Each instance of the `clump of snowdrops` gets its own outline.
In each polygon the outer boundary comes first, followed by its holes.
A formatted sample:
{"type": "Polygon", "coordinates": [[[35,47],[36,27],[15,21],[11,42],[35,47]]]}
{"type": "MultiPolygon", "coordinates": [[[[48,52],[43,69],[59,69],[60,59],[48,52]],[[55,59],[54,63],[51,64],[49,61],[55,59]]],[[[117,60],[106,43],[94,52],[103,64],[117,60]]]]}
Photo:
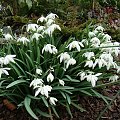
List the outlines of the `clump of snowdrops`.
{"type": "Polygon", "coordinates": [[[7,44],[3,45],[3,50],[2,48],[1,53],[0,62],[1,67],[0,70],[0,87],[1,91],[0,95],[8,97],[10,99],[20,107],[24,106],[28,112],[34,119],[38,119],[40,115],[52,118],[53,113],[58,117],[57,105],[63,105],[66,109],[72,118],[70,107],[71,105],[77,108],[81,111],[85,110],[78,104],[79,96],[82,92],[83,95],[95,95],[102,98],[107,104],[109,99],[99,93],[93,88],[104,85],[104,81],[108,83],[116,82],[119,78],[120,67],[118,63],[116,58],[120,51],[120,44],[112,40],[111,36],[105,33],[104,32],[104,28],[101,26],[97,26],[92,30],[87,27],[87,34],[85,37],[84,34],[82,39],[78,39],[71,37],[67,40],[60,40],[61,37],[57,35],[56,31],[61,31],[60,26],[55,23],[55,20],[58,16],[55,14],[51,13],[45,17],[41,16],[37,21],[37,23],[31,23],[26,26],[26,32],[24,32],[19,35],[7,33],[2,35],[3,39],[7,41],[7,44]]]}

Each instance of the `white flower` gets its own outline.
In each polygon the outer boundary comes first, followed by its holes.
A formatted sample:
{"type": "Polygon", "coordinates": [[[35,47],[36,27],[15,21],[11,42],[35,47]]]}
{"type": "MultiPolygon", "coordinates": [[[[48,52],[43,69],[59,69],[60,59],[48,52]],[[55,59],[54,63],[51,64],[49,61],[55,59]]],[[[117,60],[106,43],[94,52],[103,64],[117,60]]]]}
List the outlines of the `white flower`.
{"type": "Polygon", "coordinates": [[[103,40],[104,38],[106,42],[111,40],[111,36],[107,34],[105,34],[103,38],[103,40]]]}
{"type": "Polygon", "coordinates": [[[0,68],[0,79],[2,74],[9,75],[8,71],[6,71],[11,69],[9,68],[0,68]]]}
{"type": "Polygon", "coordinates": [[[34,31],[32,32],[36,32],[39,26],[36,24],[28,24],[27,28],[27,32],[34,31]]]}
{"type": "Polygon", "coordinates": [[[4,34],[5,40],[13,40],[13,37],[8,33],[6,34],[4,34]]]}
{"type": "Polygon", "coordinates": [[[119,73],[120,71],[120,66],[117,66],[117,73],[119,73]]]}
{"type": "Polygon", "coordinates": [[[109,53],[112,54],[113,52],[113,46],[112,48],[113,44],[111,41],[107,41],[109,42],[105,42],[100,45],[100,47],[104,47],[100,50],[103,52],[109,53]]]}
{"type": "Polygon", "coordinates": [[[100,44],[100,40],[96,37],[93,38],[89,41],[91,42],[93,47],[98,47],[100,44]]]}
{"type": "Polygon", "coordinates": [[[76,48],[79,52],[81,48],[79,47],[83,47],[85,46],[81,43],[83,42],[75,41],[72,42],[66,47],[69,48],[70,51],[72,48],[76,48]]]}
{"type": "Polygon", "coordinates": [[[76,64],[76,60],[73,58],[71,58],[67,61],[65,62],[67,62],[66,66],[66,70],[69,66],[69,65],[73,65],[76,64]]]}
{"type": "Polygon", "coordinates": [[[117,75],[112,75],[114,76],[110,76],[109,80],[114,82],[118,80],[119,76],[117,75]]]}
{"type": "Polygon", "coordinates": [[[92,74],[86,75],[85,77],[89,83],[90,81],[91,83],[94,88],[98,79],[98,75],[99,76],[103,73],[98,73],[94,75],[92,74]]]}
{"type": "Polygon", "coordinates": [[[43,31],[45,28],[45,26],[39,26],[37,30],[38,33],[43,31]]]}
{"type": "Polygon", "coordinates": [[[86,75],[87,75],[86,72],[82,71],[81,72],[77,74],[80,76],[80,80],[83,81],[84,80],[86,75]]]}
{"type": "Polygon", "coordinates": [[[40,75],[42,75],[42,70],[40,69],[36,69],[36,73],[40,75]]]}
{"type": "Polygon", "coordinates": [[[114,46],[117,46],[112,48],[114,54],[115,53],[116,56],[118,56],[120,54],[120,43],[119,42],[115,42],[113,43],[114,46]],[[118,47],[117,47],[118,46],[118,47]]]}
{"type": "Polygon", "coordinates": [[[85,44],[88,45],[88,40],[86,39],[84,39],[80,42],[85,44]]]}
{"type": "Polygon", "coordinates": [[[92,38],[96,36],[94,32],[89,32],[88,34],[89,38],[92,38]]]}
{"type": "Polygon", "coordinates": [[[107,53],[104,53],[100,55],[100,59],[104,59],[105,63],[106,61],[105,65],[107,68],[108,71],[112,65],[113,67],[113,63],[114,64],[112,55],[107,53]]]}
{"type": "Polygon", "coordinates": [[[54,75],[53,77],[52,73],[49,73],[48,77],[47,75],[47,82],[52,82],[54,79],[54,75]]]}
{"type": "Polygon", "coordinates": [[[89,61],[93,56],[94,58],[94,52],[86,52],[81,56],[85,56],[89,61]]]}
{"type": "Polygon", "coordinates": [[[22,42],[23,44],[27,44],[27,42],[30,42],[29,39],[28,39],[25,37],[21,37],[19,38],[18,38],[17,42],[22,42]]]}
{"type": "Polygon", "coordinates": [[[44,80],[43,82],[43,80],[38,78],[34,78],[34,80],[30,83],[30,87],[33,86],[34,88],[34,89],[39,86],[43,85],[44,80]]]}
{"type": "Polygon", "coordinates": [[[47,15],[46,18],[47,19],[56,19],[54,18],[59,17],[55,14],[51,13],[47,15]]]}
{"type": "Polygon", "coordinates": [[[92,60],[88,60],[87,62],[86,60],[86,63],[84,67],[88,66],[89,68],[93,67],[94,64],[92,60]]]}
{"type": "Polygon", "coordinates": [[[102,26],[98,26],[95,30],[102,32],[103,32],[104,28],[102,26]]]}
{"type": "Polygon", "coordinates": [[[65,83],[63,80],[59,80],[59,82],[63,87],[65,83]]]}
{"type": "Polygon", "coordinates": [[[36,91],[35,94],[36,97],[40,92],[43,96],[44,94],[48,99],[48,92],[51,92],[52,88],[52,87],[48,85],[43,85],[45,86],[39,86],[36,91]]]}
{"type": "Polygon", "coordinates": [[[96,36],[99,32],[97,30],[94,30],[93,32],[96,36]]]}
{"type": "Polygon", "coordinates": [[[68,61],[70,59],[70,55],[66,52],[62,53],[57,57],[60,57],[60,63],[63,61],[68,61]]]}
{"type": "Polygon", "coordinates": [[[37,24],[40,20],[40,22],[44,22],[45,21],[46,23],[47,20],[43,15],[37,20],[37,24]]]}
{"type": "Polygon", "coordinates": [[[56,54],[57,52],[57,50],[55,46],[50,44],[47,44],[47,46],[46,44],[42,50],[42,54],[45,52],[43,51],[48,52],[52,54],[56,54]]]}
{"type": "Polygon", "coordinates": [[[98,59],[100,58],[96,59],[95,58],[95,63],[93,65],[93,69],[98,63],[98,65],[101,70],[101,67],[103,67],[107,64],[105,60],[103,59],[98,59]]]}
{"type": "Polygon", "coordinates": [[[0,61],[1,67],[4,63],[4,57],[0,57],[0,61]]]}
{"type": "Polygon", "coordinates": [[[49,101],[51,105],[56,105],[55,101],[56,102],[59,101],[55,98],[54,97],[50,97],[49,101]]]}
{"type": "Polygon", "coordinates": [[[43,33],[44,34],[48,34],[49,36],[53,36],[52,35],[56,28],[57,29],[61,31],[61,29],[59,25],[53,24],[49,26],[43,33]]]}
{"type": "Polygon", "coordinates": [[[4,58],[4,64],[6,65],[10,63],[11,62],[15,63],[14,58],[15,57],[17,56],[15,55],[6,55],[4,58]]]}
{"type": "Polygon", "coordinates": [[[56,22],[52,19],[48,19],[48,21],[46,23],[47,26],[49,26],[53,24],[54,23],[56,22]]]}
{"type": "Polygon", "coordinates": [[[44,38],[43,37],[42,35],[38,33],[34,33],[32,37],[32,41],[34,39],[39,40],[40,37],[44,38]]]}

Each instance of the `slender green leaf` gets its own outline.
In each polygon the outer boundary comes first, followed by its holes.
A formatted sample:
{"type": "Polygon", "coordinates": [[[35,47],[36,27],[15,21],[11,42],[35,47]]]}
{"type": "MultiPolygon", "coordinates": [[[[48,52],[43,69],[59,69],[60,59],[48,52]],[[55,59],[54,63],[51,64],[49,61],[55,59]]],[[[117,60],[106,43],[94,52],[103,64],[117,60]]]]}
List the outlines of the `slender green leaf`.
{"type": "Polygon", "coordinates": [[[30,83],[28,81],[24,80],[17,80],[11,83],[7,86],[6,87],[7,89],[14,86],[19,84],[22,83],[30,83]]]}
{"type": "Polygon", "coordinates": [[[65,92],[66,96],[66,99],[69,105],[70,103],[71,105],[71,100],[70,96],[66,93],[65,92]]]}
{"type": "Polygon", "coordinates": [[[107,105],[108,104],[109,104],[105,97],[103,95],[92,89],[91,89],[96,96],[103,99],[107,105]]]}
{"type": "Polygon", "coordinates": [[[30,106],[31,100],[29,97],[25,97],[24,104],[27,111],[34,119],[38,120],[38,118],[32,110],[30,106]]]}
{"type": "Polygon", "coordinates": [[[48,103],[44,96],[41,96],[42,99],[46,107],[49,107],[48,103]]]}
{"type": "Polygon", "coordinates": [[[56,90],[69,89],[74,89],[74,87],[64,86],[56,86],[55,88],[54,86],[52,90],[56,90]]]}
{"type": "Polygon", "coordinates": [[[87,111],[81,107],[73,102],[71,102],[71,104],[82,112],[87,111]]]}
{"type": "Polygon", "coordinates": [[[68,112],[71,117],[72,118],[73,118],[72,113],[70,109],[70,107],[68,103],[67,102],[66,108],[68,112]]]}
{"type": "Polygon", "coordinates": [[[40,109],[36,109],[37,112],[41,115],[45,117],[49,117],[50,119],[51,115],[47,114],[46,112],[42,112],[40,109]]]}
{"type": "Polygon", "coordinates": [[[57,117],[58,118],[60,118],[55,108],[55,107],[52,106],[52,109],[55,114],[57,117]]]}

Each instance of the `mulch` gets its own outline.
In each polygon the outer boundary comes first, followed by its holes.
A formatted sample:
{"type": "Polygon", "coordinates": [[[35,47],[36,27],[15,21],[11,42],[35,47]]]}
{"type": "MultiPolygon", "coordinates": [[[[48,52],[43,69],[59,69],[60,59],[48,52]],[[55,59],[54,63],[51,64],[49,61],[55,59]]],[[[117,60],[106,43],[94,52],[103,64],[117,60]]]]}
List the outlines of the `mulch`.
{"type": "MultiPolygon", "coordinates": [[[[61,107],[59,110],[59,114],[61,118],[59,119],[55,117],[52,119],[57,120],[120,120],[120,96],[118,93],[118,95],[112,103],[104,113],[100,119],[97,119],[101,112],[105,109],[106,105],[106,104],[102,99],[95,97],[87,97],[89,96],[84,97],[80,97],[80,98],[79,102],[82,107],[86,110],[85,112],[81,112],[78,110],[74,108],[71,108],[72,114],[73,114],[73,118],[70,118],[69,114],[67,113],[65,109],[61,107]]],[[[23,109],[16,109],[12,111],[7,108],[3,103],[1,100],[0,107],[0,120],[35,120],[29,116],[27,112],[23,109]]],[[[102,94],[103,94],[111,98],[112,99],[120,89],[120,86],[116,85],[115,87],[115,85],[107,89],[103,90],[102,89],[102,94]]],[[[39,120],[49,120],[48,118],[40,117],[39,120]]]]}

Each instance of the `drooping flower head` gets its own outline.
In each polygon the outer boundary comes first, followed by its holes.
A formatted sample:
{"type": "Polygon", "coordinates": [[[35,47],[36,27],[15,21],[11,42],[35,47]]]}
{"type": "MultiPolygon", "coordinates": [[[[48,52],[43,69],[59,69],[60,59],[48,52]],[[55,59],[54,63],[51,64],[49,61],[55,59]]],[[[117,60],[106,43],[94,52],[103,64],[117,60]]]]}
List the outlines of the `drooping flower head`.
{"type": "Polygon", "coordinates": [[[42,50],[42,54],[45,52],[43,51],[51,53],[52,54],[56,54],[58,50],[57,50],[55,46],[50,44],[46,44],[43,48],[42,50]]]}
{"type": "Polygon", "coordinates": [[[66,47],[69,48],[70,51],[72,48],[76,48],[79,52],[80,51],[81,47],[84,47],[83,43],[78,41],[74,41],[72,42],[66,47]]]}

